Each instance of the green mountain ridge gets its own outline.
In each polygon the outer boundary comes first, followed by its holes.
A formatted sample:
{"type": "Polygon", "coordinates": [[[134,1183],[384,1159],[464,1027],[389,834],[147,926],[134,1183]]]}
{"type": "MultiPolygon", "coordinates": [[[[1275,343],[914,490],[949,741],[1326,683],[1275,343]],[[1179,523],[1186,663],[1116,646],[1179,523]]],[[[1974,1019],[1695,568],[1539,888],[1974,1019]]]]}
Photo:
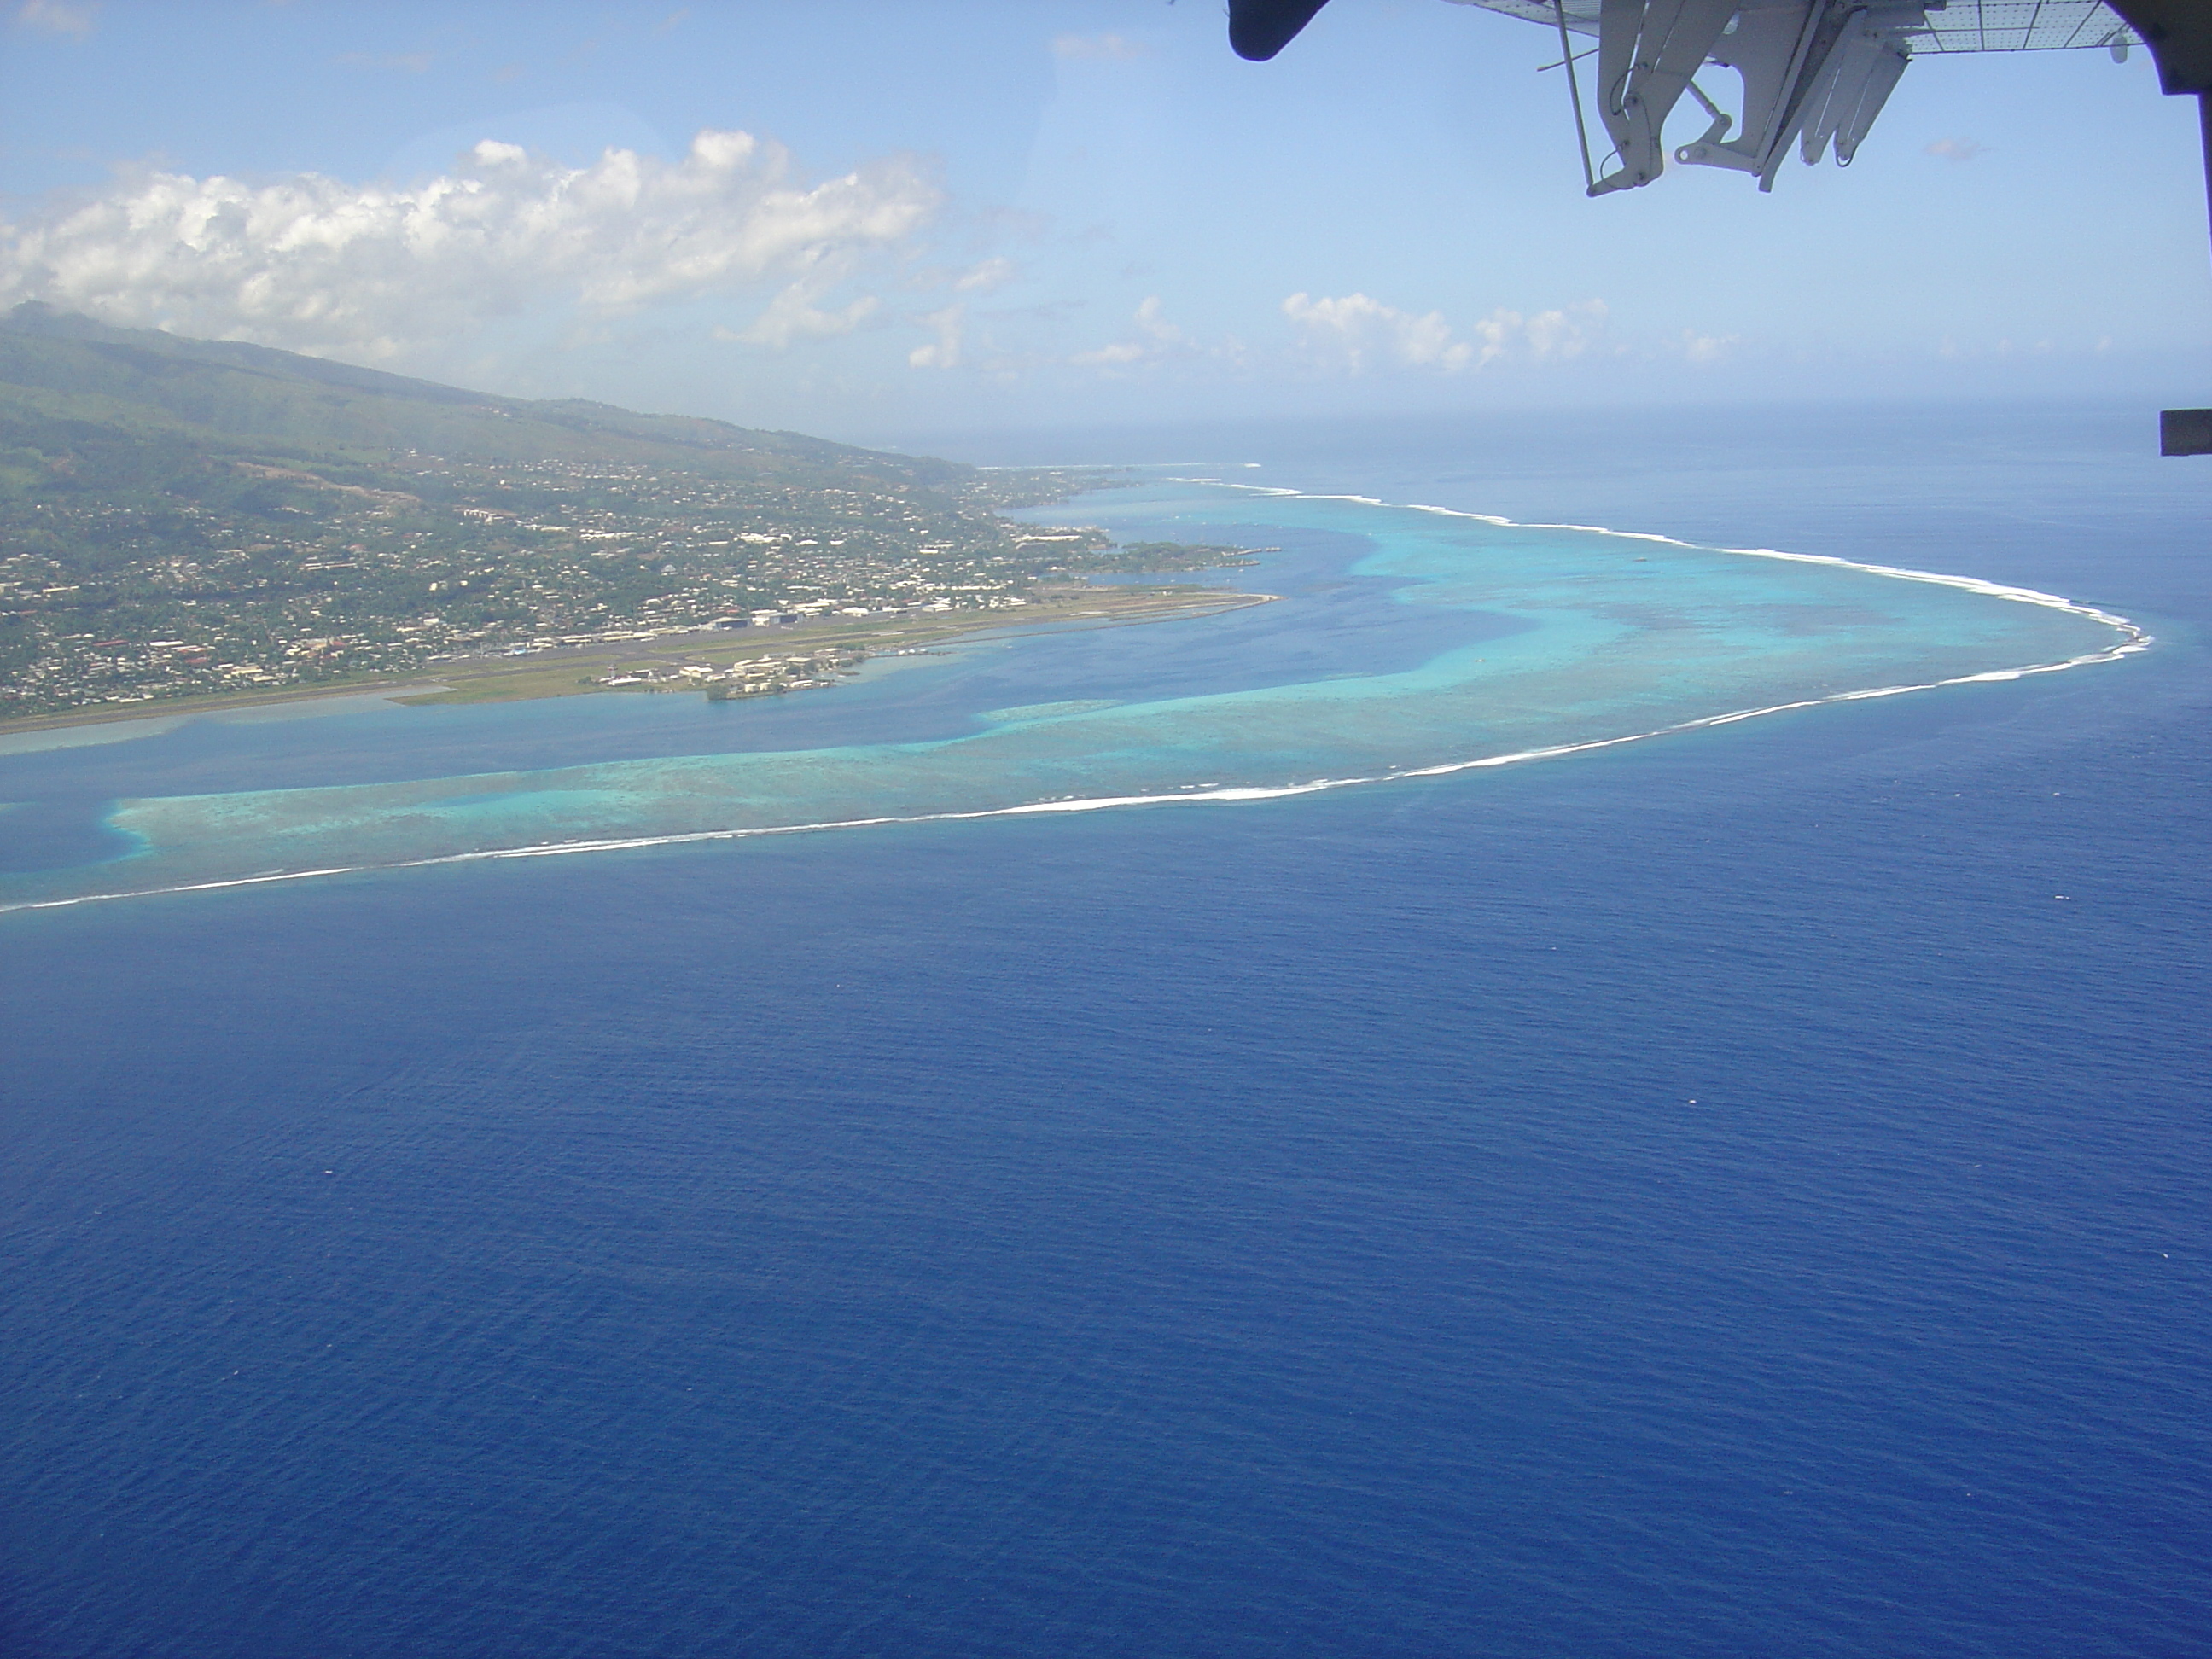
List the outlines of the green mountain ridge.
{"type": "Polygon", "coordinates": [[[789,432],[753,430],[699,416],[645,415],[584,399],[531,400],[501,397],[244,343],[202,341],[149,330],[120,328],[29,301],[0,317],[0,423],[21,415],[39,422],[72,421],[198,440],[217,450],[275,447],[293,453],[331,453],[331,459],[374,463],[421,451],[457,460],[597,459],[628,465],[668,465],[726,477],[860,473],[892,482],[943,486],[973,472],[954,463],[882,453],[789,432]]]}

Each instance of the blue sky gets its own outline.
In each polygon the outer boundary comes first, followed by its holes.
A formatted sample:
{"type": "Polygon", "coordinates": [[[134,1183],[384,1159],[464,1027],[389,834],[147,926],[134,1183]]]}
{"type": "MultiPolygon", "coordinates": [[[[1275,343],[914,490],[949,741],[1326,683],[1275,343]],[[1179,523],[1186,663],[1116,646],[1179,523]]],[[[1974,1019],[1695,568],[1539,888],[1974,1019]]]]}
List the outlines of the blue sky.
{"type": "Polygon", "coordinates": [[[10,1],[0,46],[0,301],[39,296],[122,322],[241,337],[523,395],[574,395],[848,436],[1192,416],[1900,396],[2123,395],[2171,403],[2212,401],[2212,270],[2193,106],[2159,96],[2152,65],[2087,52],[1917,61],[1850,171],[1788,164],[1771,197],[1741,176],[1678,167],[1646,191],[1584,199],[1556,50],[1545,30],[1438,0],[1338,0],[1273,64],[1237,61],[1209,0],[782,0],[778,3],[449,5],[10,1]]]}

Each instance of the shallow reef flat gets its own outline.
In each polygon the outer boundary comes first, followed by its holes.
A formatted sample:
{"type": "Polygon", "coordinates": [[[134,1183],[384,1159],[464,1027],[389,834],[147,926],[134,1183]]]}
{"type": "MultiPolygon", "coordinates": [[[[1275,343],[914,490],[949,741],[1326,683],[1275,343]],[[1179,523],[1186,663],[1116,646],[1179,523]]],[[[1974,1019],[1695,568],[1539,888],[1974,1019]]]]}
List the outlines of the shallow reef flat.
{"type": "MultiPolygon", "coordinates": [[[[975,709],[974,730],[940,738],[586,762],[545,769],[122,800],[107,820],[136,843],[128,857],[4,878],[0,903],[12,908],[355,870],[902,822],[1279,797],[1588,751],[1817,705],[2106,663],[2145,648],[2148,638],[2128,620],[2058,598],[1971,580],[1761,550],[1720,550],[1588,527],[1524,526],[1439,509],[1173,480],[1083,502],[1109,525],[1167,526],[1182,538],[1262,527],[1345,548],[1340,574],[1385,585],[1390,597],[1371,668],[1160,699],[1074,697],[975,709]],[[1425,645],[1418,662],[1391,655],[1392,617],[1425,645]]],[[[1255,653],[1313,625],[1295,591],[1235,638],[1255,653]]],[[[1160,624],[1218,649],[1216,618],[1160,624]]],[[[1266,566],[1240,574],[1240,586],[1270,586],[1266,566]]]]}

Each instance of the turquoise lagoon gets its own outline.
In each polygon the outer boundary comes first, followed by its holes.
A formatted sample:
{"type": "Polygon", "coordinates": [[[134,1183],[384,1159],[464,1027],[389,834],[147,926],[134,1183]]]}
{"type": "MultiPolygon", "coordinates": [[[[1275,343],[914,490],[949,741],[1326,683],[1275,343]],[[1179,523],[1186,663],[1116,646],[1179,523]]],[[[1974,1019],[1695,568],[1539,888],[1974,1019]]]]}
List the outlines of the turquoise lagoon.
{"type": "MultiPolygon", "coordinates": [[[[948,735],[786,746],[764,722],[735,724],[723,749],[447,774],[428,758],[419,777],[116,799],[105,820],[132,848],[124,856],[0,878],[0,908],[15,908],[356,871],[932,820],[1270,799],[1572,755],[1820,705],[2087,666],[2144,649],[2148,638],[2128,620],[2057,597],[1972,579],[1758,550],[1722,550],[1596,527],[1522,525],[1431,507],[1171,479],[1095,495],[1036,517],[1101,523],[1125,535],[1280,541],[1287,551],[1234,573],[1235,586],[1278,596],[1261,610],[1143,627],[1148,661],[1203,657],[1217,665],[1205,690],[1155,696],[1122,684],[1096,696],[1039,675],[1037,701],[1006,700],[1005,675],[975,681],[993,693],[948,735]],[[1365,584],[1377,599],[1352,642],[1304,650],[1332,625],[1326,597],[1347,584],[1365,584]]],[[[872,684],[807,694],[824,713],[952,673],[953,658],[885,662],[872,684]]],[[[1028,659],[1042,662],[1068,641],[1027,640],[1028,659]]],[[[401,724],[431,712],[392,707],[377,718],[401,724]]]]}

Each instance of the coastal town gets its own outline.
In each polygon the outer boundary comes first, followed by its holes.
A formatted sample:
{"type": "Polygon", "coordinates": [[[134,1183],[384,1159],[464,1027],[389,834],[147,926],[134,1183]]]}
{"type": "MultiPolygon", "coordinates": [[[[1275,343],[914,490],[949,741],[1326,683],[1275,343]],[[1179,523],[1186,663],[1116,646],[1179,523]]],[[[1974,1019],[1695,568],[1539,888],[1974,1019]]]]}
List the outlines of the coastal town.
{"type": "Polygon", "coordinates": [[[597,460],[544,459],[501,465],[410,453],[372,483],[340,483],[303,469],[234,462],[186,495],[172,488],[10,501],[0,513],[0,720],[225,694],[274,694],[403,676],[468,675],[519,657],[608,659],[605,672],[568,678],[604,689],[688,687],[721,699],[825,684],[854,668],[870,648],[848,637],[826,646],[713,652],[709,660],[656,661],[659,643],[763,629],[882,634],[885,624],[978,621],[1037,609],[1093,573],[1249,562],[1243,549],[1170,549],[1133,556],[1094,527],[1021,526],[996,509],[1051,500],[1092,480],[1060,473],[973,474],[945,489],[857,477],[849,487],[726,477],[597,460]]]}

